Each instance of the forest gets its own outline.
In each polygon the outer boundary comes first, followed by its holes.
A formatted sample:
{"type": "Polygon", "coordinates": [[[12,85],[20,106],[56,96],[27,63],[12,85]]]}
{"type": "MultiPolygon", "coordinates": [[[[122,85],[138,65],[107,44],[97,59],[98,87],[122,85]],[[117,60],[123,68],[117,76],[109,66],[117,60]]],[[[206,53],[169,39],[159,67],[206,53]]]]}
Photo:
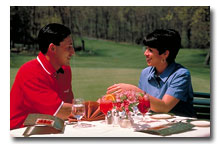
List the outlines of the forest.
{"type": "Polygon", "coordinates": [[[131,6],[10,6],[10,46],[11,50],[17,47],[28,50],[37,50],[38,46],[36,45],[38,32],[40,28],[49,23],[61,23],[67,26],[71,29],[73,35],[73,39],[77,37],[81,39],[83,45],[84,43],[83,37],[109,40],[117,42],[124,42],[138,44],[142,44],[143,37],[154,30],[160,28],[169,28],[176,29],[181,34],[182,40],[182,48],[193,48],[206,49],[210,48],[210,6],[139,6],[135,7],[131,6]]]}
{"type": "Polygon", "coordinates": [[[96,100],[106,92],[106,88],[113,84],[122,82],[137,85],[141,70],[147,65],[143,53],[142,38],[156,29],[163,28],[169,28],[176,29],[181,34],[182,40],[182,47],[177,58],[177,62],[189,69],[192,76],[192,82],[194,91],[201,92],[206,92],[210,93],[210,67],[209,63],[210,59],[210,7],[202,6],[180,7],[156,6],[140,6],[136,7],[126,6],[87,6],[89,7],[81,6],[10,6],[10,87],[12,86],[17,72],[21,65],[30,60],[35,59],[38,53],[37,37],[40,29],[48,23],[60,23],[65,25],[71,29],[74,42],[74,46],[75,50],[81,47],[81,51],[76,51],[76,55],[71,60],[71,67],[73,75],[72,88],[76,97],[81,97],[87,100],[96,100]]]}

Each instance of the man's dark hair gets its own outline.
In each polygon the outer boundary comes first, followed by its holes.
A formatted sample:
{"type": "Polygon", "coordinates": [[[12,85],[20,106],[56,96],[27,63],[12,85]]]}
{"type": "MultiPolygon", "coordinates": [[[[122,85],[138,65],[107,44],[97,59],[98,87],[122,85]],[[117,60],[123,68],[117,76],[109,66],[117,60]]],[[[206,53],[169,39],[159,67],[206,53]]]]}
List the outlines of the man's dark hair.
{"type": "Polygon", "coordinates": [[[49,45],[52,43],[55,45],[59,46],[60,45],[60,41],[61,43],[65,38],[71,34],[71,32],[69,28],[61,24],[54,23],[50,23],[52,24],[49,24],[45,26],[39,31],[38,38],[38,42],[40,51],[44,54],[46,54],[48,50],[49,45]]]}
{"type": "Polygon", "coordinates": [[[159,52],[160,55],[166,51],[167,50],[169,51],[169,55],[167,59],[167,62],[170,63],[174,62],[179,50],[181,46],[181,38],[179,34],[176,30],[170,29],[158,29],[149,34],[144,38],[143,42],[145,46],[148,46],[152,48],[156,48],[159,52]]]}

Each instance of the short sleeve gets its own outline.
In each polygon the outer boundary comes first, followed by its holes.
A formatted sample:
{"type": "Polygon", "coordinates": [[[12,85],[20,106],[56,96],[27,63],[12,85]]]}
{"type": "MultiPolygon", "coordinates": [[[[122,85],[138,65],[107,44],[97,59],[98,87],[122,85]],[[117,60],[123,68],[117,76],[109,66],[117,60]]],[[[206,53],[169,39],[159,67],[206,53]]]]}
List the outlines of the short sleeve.
{"type": "Polygon", "coordinates": [[[23,86],[24,92],[24,103],[29,109],[29,111],[38,113],[54,115],[63,103],[61,99],[59,97],[57,92],[53,89],[51,85],[42,81],[38,79],[32,79],[25,82],[24,83],[24,88],[23,86]]]}
{"type": "Polygon", "coordinates": [[[143,79],[143,72],[142,70],[140,77],[138,87],[143,90],[143,81],[142,83],[143,79]]]}
{"type": "Polygon", "coordinates": [[[146,67],[148,68],[143,69],[141,73],[138,85],[139,88],[146,92],[147,86],[147,80],[150,74],[151,67],[146,67]]]}
{"type": "Polygon", "coordinates": [[[170,83],[166,92],[166,94],[168,94],[183,101],[187,101],[187,98],[188,88],[191,82],[190,74],[189,71],[185,70],[181,70],[181,72],[179,72],[175,75],[170,83]]]}

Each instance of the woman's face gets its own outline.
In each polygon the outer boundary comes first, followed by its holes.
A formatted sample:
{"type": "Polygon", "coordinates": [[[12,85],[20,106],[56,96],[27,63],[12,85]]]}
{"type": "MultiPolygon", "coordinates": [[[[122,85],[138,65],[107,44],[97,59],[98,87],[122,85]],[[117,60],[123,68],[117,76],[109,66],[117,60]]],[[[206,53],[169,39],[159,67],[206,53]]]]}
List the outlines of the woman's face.
{"type": "Polygon", "coordinates": [[[144,54],[146,57],[146,61],[148,66],[152,66],[157,67],[161,65],[163,60],[166,62],[166,58],[165,53],[164,53],[160,55],[159,56],[159,52],[156,48],[152,48],[147,46],[145,51],[144,54]]]}

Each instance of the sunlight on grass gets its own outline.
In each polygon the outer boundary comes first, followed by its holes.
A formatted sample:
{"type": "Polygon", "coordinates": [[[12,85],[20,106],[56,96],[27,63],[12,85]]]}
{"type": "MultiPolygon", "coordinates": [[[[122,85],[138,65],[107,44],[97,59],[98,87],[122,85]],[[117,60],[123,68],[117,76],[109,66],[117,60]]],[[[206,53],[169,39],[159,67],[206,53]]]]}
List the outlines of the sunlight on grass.
{"type": "Polygon", "coordinates": [[[136,85],[138,85],[139,77],[141,70],[142,69],[138,69],[118,68],[74,68],[73,70],[72,68],[73,78],[72,85],[75,96],[76,97],[82,97],[88,100],[95,100],[105,94],[108,87],[116,83],[128,83],[136,85]]]}
{"type": "MultiPolygon", "coordinates": [[[[105,94],[107,88],[115,83],[129,83],[138,86],[139,77],[142,69],[146,67],[146,63],[142,46],[129,44],[125,43],[118,43],[109,41],[89,39],[85,39],[86,43],[86,52],[77,52],[75,56],[71,59],[72,77],[72,87],[76,98],[77,97],[82,97],[88,100],[95,100],[105,94]]],[[[204,64],[205,57],[208,50],[194,49],[181,49],[177,57],[176,61],[181,64],[185,67],[188,68],[191,74],[193,87],[194,91],[201,92],[205,92],[210,93],[210,67],[205,65],[204,64]]],[[[20,66],[31,59],[35,59],[37,57],[35,55],[15,54],[11,54],[10,61],[10,89],[14,81],[15,76],[20,66]]]]}

